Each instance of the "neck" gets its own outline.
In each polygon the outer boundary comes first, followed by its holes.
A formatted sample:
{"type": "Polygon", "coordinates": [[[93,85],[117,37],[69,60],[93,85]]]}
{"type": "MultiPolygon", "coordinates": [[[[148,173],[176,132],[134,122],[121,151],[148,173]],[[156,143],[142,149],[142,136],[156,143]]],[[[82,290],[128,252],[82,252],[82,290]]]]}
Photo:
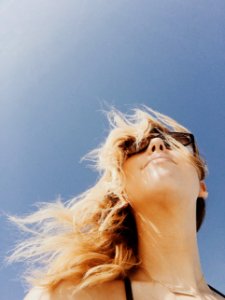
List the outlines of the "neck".
{"type": "Polygon", "coordinates": [[[204,280],[201,268],[198,247],[197,243],[196,224],[195,222],[191,223],[190,220],[195,220],[195,208],[187,207],[178,210],[171,207],[166,209],[164,209],[156,204],[155,208],[151,206],[151,210],[135,214],[138,233],[139,245],[138,247],[141,263],[138,270],[134,274],[134,279],[138,280],[158,282],[167,287],[176,287],[181,286],[185,289],[192,289],[196,290],[200,288],[208,288],[206,283],[204,280]]]}

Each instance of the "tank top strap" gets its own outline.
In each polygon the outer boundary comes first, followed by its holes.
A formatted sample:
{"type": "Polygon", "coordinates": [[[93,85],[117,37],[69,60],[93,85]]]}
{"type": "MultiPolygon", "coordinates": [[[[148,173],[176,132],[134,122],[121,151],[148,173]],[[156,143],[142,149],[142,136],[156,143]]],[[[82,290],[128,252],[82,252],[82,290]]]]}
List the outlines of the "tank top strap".
{"type": "Polygon", "coordinates": [[[133,296],[132,291],[131,282],[129,278],[130,277],[126,277],[125,276],[124,281],[126,296],[126,300],[133,300],[133,296]]]}
{"type": "MultiPolygon", "coordinates": [[[[124,283],[126,295],[126,300],[133,300],[132,288],[130,279],[128,278],[130,277],[125,277],[124,279],[124,283]]],[[[208,283],[209,288],[216,293],[225,298],[225,295],[210,285],[208,283]]]]}
{"type": "Polygon", "coordinates": [[[225,298],[225,295],[210,285],[208,283],[208,287],[213,291],[221,296],[225,298]]]}

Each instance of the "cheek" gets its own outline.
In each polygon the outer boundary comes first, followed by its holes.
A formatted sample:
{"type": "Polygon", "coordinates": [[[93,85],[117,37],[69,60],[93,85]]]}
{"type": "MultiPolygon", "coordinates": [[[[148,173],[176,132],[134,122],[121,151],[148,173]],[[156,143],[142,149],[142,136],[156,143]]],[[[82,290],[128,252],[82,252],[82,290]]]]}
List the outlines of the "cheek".
{"type": "Polygon", "coordinates": [[[176,176],[176,180],[175,187],[180,196],[187,199],[193,199],[195,202],[197,198],[200,190],[200,185],[199,176],[197,171],[195,167],[191,164],[187,162],[184,162],[184,163],[180,165],[179,170],[175,176],[176,176]]]}
{"type": "Polygon", "coordinates": [[[146,179],[143,175],[142,172],[141,167],[143,164],[141,158],[135,157],[135,159],[130,159],[124,163],[123,169],[125,176],[125,189],[129,200],[140,198],[143,193],[144,189],[143,190],[143,185],[147,184],[146,179]]]}
{"type": "Polygon", "coordinates": [[[133,173],[128,173],[126,174],[125,187],[126,193],[128,197],[129,200],[136,199],[141,197],[144,191],[143,186],[143,182],[144,181],[140,180],[141,174],[133,173]]]}
{"type": "Polygon", "coordinates": [[[190,197],[197,199],[200,189],[200,185],[199,176],[197,171],[194,166],[189,166],[190,169],[188,173],[185,182],[186,187],[187,185],[187,190],[189,191],[190,197]]]}

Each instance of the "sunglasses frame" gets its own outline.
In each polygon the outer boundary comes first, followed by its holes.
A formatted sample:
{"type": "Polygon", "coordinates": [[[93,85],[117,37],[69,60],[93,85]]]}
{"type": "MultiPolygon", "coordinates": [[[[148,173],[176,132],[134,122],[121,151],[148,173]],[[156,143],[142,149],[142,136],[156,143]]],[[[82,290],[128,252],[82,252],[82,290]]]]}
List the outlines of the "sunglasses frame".
{"type": "MultiPolygon", "coordinates": [[[[166,142],[165,135],[169,135],[182,145],[184,146],[188,146],[190,145],[192,146],[193,154],[194,156],[198,155],[198,153],[196,145],[194,136],[192,133],[184,132],[180,132],[172,131],[164,132],[157,128],[153,128],[145,139],[149,140],[147,144],[148,146],[152,137],[155,138],[160,137],[164,142],[165,143],[166,142]],[[175,136],[185,137],[189,137],[188,138],[190,142],[188,144],[184,144],[179,141],[175,136]]],[[[137,149],[137,146],[133,151],[129,151],[129,147],[130,148],[135,145],[135,141],[133,140],[126,140],[121,146],[126,153],[129,157],[142,151],[142,149],[137,149]]],[[[169,143],[165,146],[169,147],[169,143]]],[[[145,148],[146,147],[142,148],[145,149],[145,148]]]]}

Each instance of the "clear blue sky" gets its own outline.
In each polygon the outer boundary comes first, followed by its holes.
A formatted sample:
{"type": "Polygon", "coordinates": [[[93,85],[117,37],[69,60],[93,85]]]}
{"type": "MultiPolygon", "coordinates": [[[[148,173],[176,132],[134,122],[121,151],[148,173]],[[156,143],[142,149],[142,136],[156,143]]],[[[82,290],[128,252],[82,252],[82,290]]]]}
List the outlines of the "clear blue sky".
{"type": "MultiPolygon", "coordinates": [[[[101,111],[105,102],[118,108],[125,112],[139,104],[145,104],[178,120],[195,133],[201,152],[207,160],[209,168],[209,175],[206,181],[208,186],[209,194],[206,219],[198,235],[202,266],[207,282],[225,294],[225,197],[224,193],[225,181],[225,9],[225,0],[146,0],[140,1],[116,0],[112,1],[96,0],[68,0],[60,1],[32,0],[0,0],[0,7],[0,179],[0,195],[1,211],[20,215],[34,210],[34,203],[41,201],[52,201],[59,195],[66,200],[83,191],[95,183],[97,175],[80,162],[81,157],[100,143],[107,133],[106,121],[101,111]]],[[[0,270],[1,290],[1,300],[22,300],[24,292],[20,279],[22,265],[15,265],[8,267],[2,266],[0,270]]],[[[1,258],[5,256],[18,234],[1,216],[1,258]]]]}

